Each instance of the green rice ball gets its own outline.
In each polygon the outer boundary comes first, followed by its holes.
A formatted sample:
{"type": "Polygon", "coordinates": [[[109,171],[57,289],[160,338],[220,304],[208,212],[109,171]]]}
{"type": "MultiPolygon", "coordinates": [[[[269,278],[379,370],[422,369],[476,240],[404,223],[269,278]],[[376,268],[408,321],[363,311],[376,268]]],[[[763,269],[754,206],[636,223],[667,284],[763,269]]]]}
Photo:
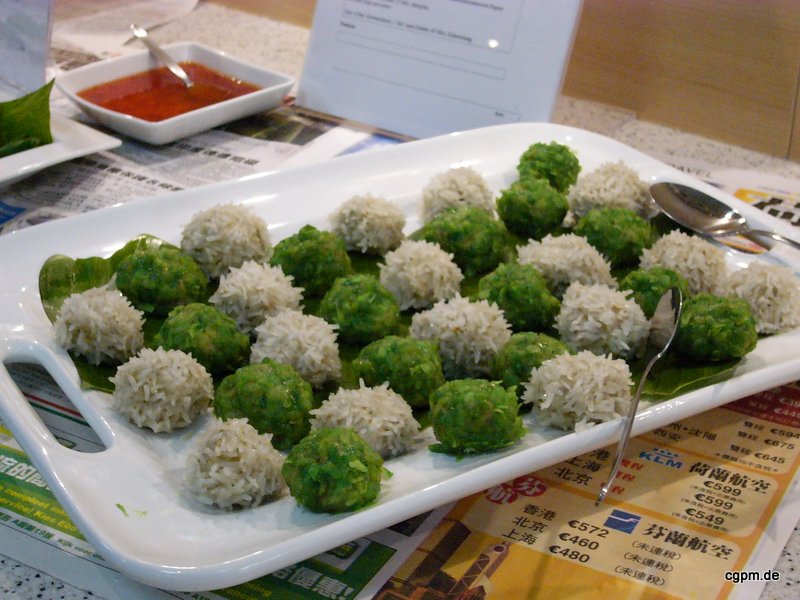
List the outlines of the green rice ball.
{"type": "Polygon", "coordinates": [[[189,353],[213,375],[225,375],[248,363],[250,338],[239,330],[235,321],[213,306],[197,303],[192,303],[174,308],[163,323],[155,338],[156,345],[168,350],[175,349],[189,353]]]}
{"type": "Polygon", "coordinates": [[[480,208],[469,206],[460,206],[447,209],[439,213],[409,237],[413,240],[423,240],[438,244],[444,251],[453,255],[455,262],[467,277],[487,272],[497,266],[503,258],[506,248],[506,229],[502,222],[480,208]]]}
{"type": "Polygon", "coordinates": [[[383,459],[352,429],[337,427],[314,430],[291,449],[283,465],[282,473],[291,494],[300,505],[314,512],[338,513],[356,510],[373,502],[378,497],[383,469],[383,459]]]}
{"type": "Polygon", "coordinates": [[[630,209],[614,207],[592,209],[578,221],[574,229],[575,233],[583,237],[602,254],[610,262],[613,267],[623,267],[638,264],[643,250],[651,246],[655,240],[655,233],[649,222],[630,209]]]}
{"type": "Polygon", "coordinates": [[[337,278],[354,273],[343,239],[333,233],[319,230],[311,225],[306,225],[296,233],[284,239],[275,246],[270,265],[281,267],[284,274],[293,278],[293,284],[304,289],[304,296],[319,296],[325,293],[337,278]]]}
{"type": "Polygon", "coordinates": [[[707,293],[702,293],[687,299],[684,303],[678,330],[675,340],[676,349],[685,356],[700,361],[723,361],[741,358],[755,348],[758,337],[755,318],[750,307],[746,301],[739,298],[715,296],[707,293]]]}
{"type": "Polygon", "coordinates": [[[137,309],[158,315],[166,315],[176,306],[206,300],[208,280],[205,275],[193,258],[172,246],[160,246],[137,251],[124,258],[117,266],[115,284],[117,288],[137,309]]]}
{"type": "Polygon", "coordinates": [[[517,168],[520,178],[529,176],[546,178],[554,189],[562,193],[566,192],[576,181],[581,168],[578,158],[568,146],[553,141],[549,143],[535,143],[528,147],[520,158],[517,168]]]}
{"type": "Polygon", "coordinates": [[[370,275],[359,274],[337,279],[322,299],[319,309],[320,316],[330,323],[338,325],[339,338],[346,342],[358,344],[370,342],[396,332],[399,324],[400,313],[397,301],[393,294],[382,285],[376,277],[370,275]]]}
{"type": "Polygon", "coordinates": [[[562,223],[569,209],[568,201],[563,194],[554,189],[546,179],[529,176],[525,176],[512,183],[510,187],[502,191],[496,202],[497,213],[507,229],[521,236],[538,240],[557,229],[562,223]]]}
{"type": "Polygon", "coordinates": [[[432,427],[438,443],[431,446],[431,450],[458,456],[493,451],[510,445],[523,436],[525,429],[518,414],[519,405],[514,391],[503,387],[499,383],[476,379],[463,379],[447,382],[435,391],[430,398],[432,427]]]}
{"type": "Polygon", "coordinates": [[[391,335],[371,343],[362,349],[357,358],[351,363],[355,376],[361,379],[369,386],[377,386],[385,382],[413,408],[427,408],[430,394],[445,383],[437,342],[396,336],[391,335]]]}
{"type": "Polygon", "coordinates": [[[533,265],[514,263],[502,263],[492,272],[480,279],[478,297],[496,304],[503,311],[505,318],[515,331],[539,331],[551,329],[562,304],[552,295],[543,276],[533,265]]]}
{"type": "Polygon", "coordinates": [[[263,362],[242,367],[223,379],[216,392],[213,406],[214,414],[223,420],[244,418],[261,433],[272,433],[272,445],[279,450],[287,450],[310,432],[310,411],[315,405],[311,385],[300,377],[292,366],[267,359],[263,362]]]}
{"type": "Polygon", "coordinates": [[[689,296],[688,283],[686,279],[673,270],[659,266],[655,266],[649,269],[638,269],[630,272],[620,280],[619,289],[632,291],[632,297],[642,309],[647,318],[652,318],[660,299],[666,291],[673,287],[677,287],[681,291],[684,299],[689,296]]]}

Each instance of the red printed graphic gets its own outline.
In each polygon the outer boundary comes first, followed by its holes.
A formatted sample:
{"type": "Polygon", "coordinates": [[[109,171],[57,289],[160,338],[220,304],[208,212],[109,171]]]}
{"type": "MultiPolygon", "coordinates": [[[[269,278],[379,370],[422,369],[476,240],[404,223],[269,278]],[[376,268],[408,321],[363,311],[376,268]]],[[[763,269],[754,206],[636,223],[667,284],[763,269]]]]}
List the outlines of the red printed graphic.
{"type": "Polygon", "coordinates": [[[726,405],[726,408],[754,417],[795,428],[800,428],[800,386],[796,383],[792,383],[746,397],[726,405]]]}
{"type": "Polygon", "coordinates": [[[541,480],[531,475],[526,475],[494,487],[487,490],[485,497],[491,502],[498,504],[509,504],[515,502],[520,495],[527,497],[533,497],[541,495],[546,491],[547,487],[541,480]]]}

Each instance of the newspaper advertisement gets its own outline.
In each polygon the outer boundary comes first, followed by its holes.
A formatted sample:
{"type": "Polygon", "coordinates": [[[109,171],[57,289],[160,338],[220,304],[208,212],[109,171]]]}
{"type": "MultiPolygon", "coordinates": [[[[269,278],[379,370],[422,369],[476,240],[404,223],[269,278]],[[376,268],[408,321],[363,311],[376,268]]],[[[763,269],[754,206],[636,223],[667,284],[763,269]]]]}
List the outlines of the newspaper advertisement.
{"type": "Polygon", "coordinates": [[[780,580],[780,573],[771,569],[797,521],[798,490],[797,469],[800,464],[800,385],[795,383],[770,390],[652,431],[632,439],[607,501],[598,508],[594,503],[612,459],[614,447],[596,450],[527,476],[523,476],[460,501],[376,596],[376,600],[424,598],[596,598],[605,594],[632,599],[756,598],[766,581],[780,580]]]}

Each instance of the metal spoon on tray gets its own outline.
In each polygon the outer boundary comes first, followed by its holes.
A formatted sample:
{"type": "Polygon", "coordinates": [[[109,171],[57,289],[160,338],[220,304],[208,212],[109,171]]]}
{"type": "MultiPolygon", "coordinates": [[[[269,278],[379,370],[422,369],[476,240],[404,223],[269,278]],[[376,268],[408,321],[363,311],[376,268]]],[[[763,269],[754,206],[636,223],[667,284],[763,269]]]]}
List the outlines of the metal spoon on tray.
{"type": "Polygon", "coordinates": [[[174,60],[155,42],[149,36],[147,31],[143,28],[135,24],[131,24],[130,28],[134,35],[144,43],[152,54],[165,66],[177,77],[183,82],[187,89],[192,87],[194,83],[181,66],[174,60]]]}
{"type": "Polygon", "coordinates": [[[602,486],[595,503],[596,507],[602,502],[610,489],[618,471],[627,445],[645,381],[656,362],[666,353],[677,331],[682,309],[682,294],[678,288],[671,288],[661,296],[656,309],[650,323],[650,330],[646,343],[644,358],[646,365],[638,384],[627,415],[612,466],[606,481],[602,486]]]}
{"type": "Polygon", "coordinates": [[[652,197],[666,215],[679,224],[701,234],[714,237],[741,236],[751,240],[762,246],[771,247],[765,243],[764,238],[770,239],[787,244],[800,251],[800,243],[794,240],[772,231],[753,229],[749,226],[744,216],[735,209],[705,193],[685,185],[669,182],[661,182],[651,185],[650,192],[652,197]]]}

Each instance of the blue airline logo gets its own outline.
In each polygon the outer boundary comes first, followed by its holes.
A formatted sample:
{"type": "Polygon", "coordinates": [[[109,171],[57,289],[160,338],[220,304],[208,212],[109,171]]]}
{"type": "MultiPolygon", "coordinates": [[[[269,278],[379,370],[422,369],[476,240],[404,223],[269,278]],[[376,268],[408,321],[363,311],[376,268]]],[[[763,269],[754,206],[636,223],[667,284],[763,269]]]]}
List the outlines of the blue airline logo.
{"type": "Polygon", "coordinates": [[[641,516],[614,509],[611,514],[606,520],[604,524],[605,526],[628,534],[632,533],[639,522],[641,518],[641,516]]]}

